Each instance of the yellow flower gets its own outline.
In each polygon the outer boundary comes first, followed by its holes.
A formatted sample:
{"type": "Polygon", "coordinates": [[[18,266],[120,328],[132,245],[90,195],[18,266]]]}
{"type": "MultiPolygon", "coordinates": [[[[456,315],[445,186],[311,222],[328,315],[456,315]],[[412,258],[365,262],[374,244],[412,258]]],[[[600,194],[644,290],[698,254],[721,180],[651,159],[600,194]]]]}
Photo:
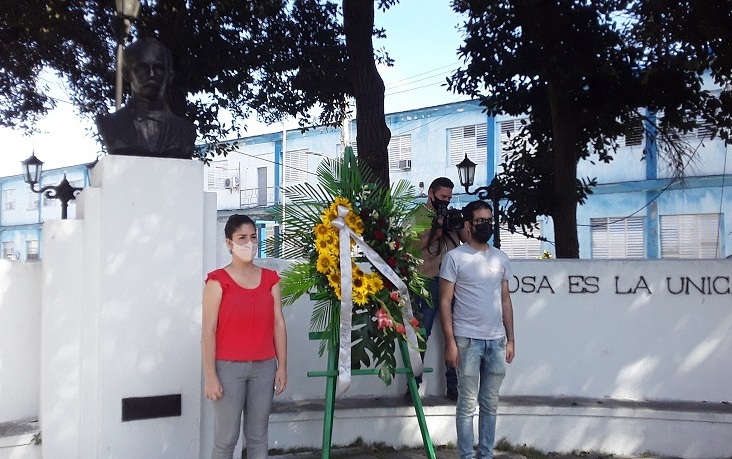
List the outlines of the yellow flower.
{"type": "Polygon", "coordinates": [[[367,304],[368,302],[368,294],[365,290],[361,289],[355,290],[357,289],[354,289],[353,294],[353,302],[357,305],[362,306],[367,304]]]}
{"type": "Polygon", "coordinates": [[[346,207],[350,210],[353,211],[353,207],[351,203],[347,198],[341,197],[336,197],[330,207],[332,208],[334,212],[337,212],[337,207],[338,205],[342,205],[346,207]]]}
{"type": "Polygon", "coordinates": [[[330,208],[325,210],[321,217],[321,221],[322,221],[324,225],[329,226],[334,219],[337,218],[337,213],[332,207],[330,208]]]}
{"type": "Polygon", "coordinates": [[[327,237],[318,237],[315,241],[316,248],[319,253],[328,252],[333,252],[333,246],[327,237]]]}
{"type": "Polygon", "coordinates": [[[366,283],[366,287],[369,293],[374,294],[378,293],[380,291],[384,288],[383,280],[379,274],[374,272],[365,277],[366,283]]]}
{"type": "Polygon", "coordinates": [[[361,235],[365,229],[365,227],[363,222],[360,218],[355,224],[355,225],[356,226],[352,227],[353,232],[354,230],[357,234],[361,235]]]}
{"type": "Polygon", "coordinates": [[[354,291],[355,290],[359,290],[364,288],[364,276],[354,275],[353,278],[352,283],[354,291]]]}
{"type": "Polygon", "coordinates": [[[331,286],[336,287],[340,287],[341,279],[341,274],[339,270],[332,270],[328,275],[328,281],[331,286]]]}
{"type": "Polygon", "coordinates": [[[330,233],[331,231],[331,227],[323,224],[319,224],[314,227],[314,231],[316,238],[320,238],[324,237],[330,233]]]}
{"type": "Polygon", "coordinates": [[[362,219],[358,215],[351,211],[345,218],[346,224],[355,232],[359,234],[362,233],[358,231],[358,228],[363,228],[364,226],[362,219]]]}
{"type": "Polygon", "coordinates": [[[330,253],[326,252],[321,252],[318,257],[316,267],[317,271],[324,274],[327,274],[338,267],[336,260],[330,253]]]}
{"type": "Polygon", "coordinates": [[[327,241],[329,245],[333,246],[338,247],[338,239],[333,233],[329,233],[323,238],[327,240],[327,241]]]}

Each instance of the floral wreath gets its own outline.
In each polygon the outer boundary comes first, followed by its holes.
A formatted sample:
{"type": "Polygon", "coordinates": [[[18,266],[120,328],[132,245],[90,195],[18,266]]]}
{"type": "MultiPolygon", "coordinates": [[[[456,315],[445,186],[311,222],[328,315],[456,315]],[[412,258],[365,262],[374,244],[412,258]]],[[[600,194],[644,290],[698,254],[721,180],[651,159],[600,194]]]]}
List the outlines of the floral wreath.
{"type": "MultiPolygon", "coordinates": [[[[426,296],[425,278],[414,269],[421,261],[418,255],[415,232],[408,228],[416,208],[413,203],[414,190],[410,183],[402,180],[388,188],[376,185],[374,174],[364,165],[359,165],[351,149],[347,148],[343,159],[325,159],[318,168],[318,185],[305,183],[286,188],[286,194],[293,205],[287,205],[284,222],[285,230],[277,240],[284,258],[304,258],[283,272],[282,289],[283,306],[291,305],[305,293],[315,302],[310,321],[311,330],[325,333],[319,349],[320,356],[328,344],[339,346],[343,276],[340,265],[341,249],[337,220],[341,218],[355,238],[366,244],[368,253],[375,252],[383,263],[375,263],[363,258],[361,247],[351,240],[349,245],[351,296],[352,301],[350,359],[351,368],[377,367],[380,378],[389,386],[395,373],[397,340],[406,340],[415,351],[416,341],[407,339],[420,326],[404,296],[426,296]],[[381,272],[382,268],[392,270],[393,282],[381,272]],[[401,291],[395,283],[407,287],[401,291]]],[[[280,207],[273,210],[274,217],[282,216],[280,207]]]]}

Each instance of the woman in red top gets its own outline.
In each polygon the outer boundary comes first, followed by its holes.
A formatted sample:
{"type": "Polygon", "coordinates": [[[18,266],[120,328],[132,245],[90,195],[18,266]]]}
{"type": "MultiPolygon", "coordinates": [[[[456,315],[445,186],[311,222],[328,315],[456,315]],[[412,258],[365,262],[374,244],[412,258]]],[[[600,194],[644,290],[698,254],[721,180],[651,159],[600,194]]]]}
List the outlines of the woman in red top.
{"type": "Polygon", "coordinates": [[[231,263],[208,274],[203,295],[202,357],[204,366],[205,396],[213,401],[215,413],[213,459],[231,459],[239,436],[241,417],[244,413],[244,434],[248,459],[266,459],[268,452],[268,423],[273,394],[281,394],[285,389],[287,380],[286,365],[286,327],[281,307],[280,278],[277,272],[255,266],[253,261],[257,248],[257,232],[254,222],[245,215],[231,215],[225,226],[226,243],[232,254],[231,263]]]}

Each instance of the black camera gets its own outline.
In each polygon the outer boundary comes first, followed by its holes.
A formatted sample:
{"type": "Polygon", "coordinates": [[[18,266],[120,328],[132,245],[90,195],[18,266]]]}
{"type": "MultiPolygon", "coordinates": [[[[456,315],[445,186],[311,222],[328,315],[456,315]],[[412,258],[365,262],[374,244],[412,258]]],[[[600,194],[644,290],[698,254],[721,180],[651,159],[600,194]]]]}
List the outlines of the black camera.
{"type": "Polygon", "coordinates": [[[456,231],[463,228],[465,220],[461,210],[449,208],[445,205],[436,209],[436,213],[433,222],[433,226],[440,226],[439,221],[442,218],[442,222],[441,226],[443,231],[456,231]]]}

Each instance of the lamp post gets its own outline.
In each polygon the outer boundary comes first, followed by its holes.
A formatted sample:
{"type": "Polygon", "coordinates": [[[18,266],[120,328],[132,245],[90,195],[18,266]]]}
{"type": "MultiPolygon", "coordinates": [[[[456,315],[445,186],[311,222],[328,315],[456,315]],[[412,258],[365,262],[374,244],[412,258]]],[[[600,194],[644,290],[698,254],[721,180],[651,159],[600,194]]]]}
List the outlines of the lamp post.
{"type": "Polygon", "coordinates": [[[140,8],[140,0],[116,0],[116,15],[113,21],[113,28],[117,45],[116,72],[115,95],[115,104],[116,110],[120,109],[122,104],[123,76],[122,72],[123,62],[123,51],[124,45],[129,36],[131,21],[137,18],[140,8]]]}
{"type": "Polygon", "coordinates": [[[470,195],[476,195],[481,200],[490,200],[493,208],[493,222],[494,228],[493,245],[500,249],[501,244],[500,239],[500,227],[498,205],[499,207],[499,201],[502,196],[502,188],[500,182],[495,175],[490,184],[491,185],[478,187],[471,193],[468,188],[473,185],[474,181],[476,164],[471,161],[466,154],[464,158],[460,163],[456,165],[461,185],[465,188],[465,192],[470,195]]]}
{"type": "Polygon", "coordinates": [[[21,162],[23,169],[24,181],[30,185],[31,191],[45,196],[50,199],[59,199],[61,202],[61,219],[67,219],[68,202],[75,199],[76,195],[83,189],[71,186],[67,179],[65,173],[63,179],[57,186],[46,186],[40,189],[36,189],[35,185],[40,182],[43,162],[36,157],[34,153],[27,159],[21,162]]]}

